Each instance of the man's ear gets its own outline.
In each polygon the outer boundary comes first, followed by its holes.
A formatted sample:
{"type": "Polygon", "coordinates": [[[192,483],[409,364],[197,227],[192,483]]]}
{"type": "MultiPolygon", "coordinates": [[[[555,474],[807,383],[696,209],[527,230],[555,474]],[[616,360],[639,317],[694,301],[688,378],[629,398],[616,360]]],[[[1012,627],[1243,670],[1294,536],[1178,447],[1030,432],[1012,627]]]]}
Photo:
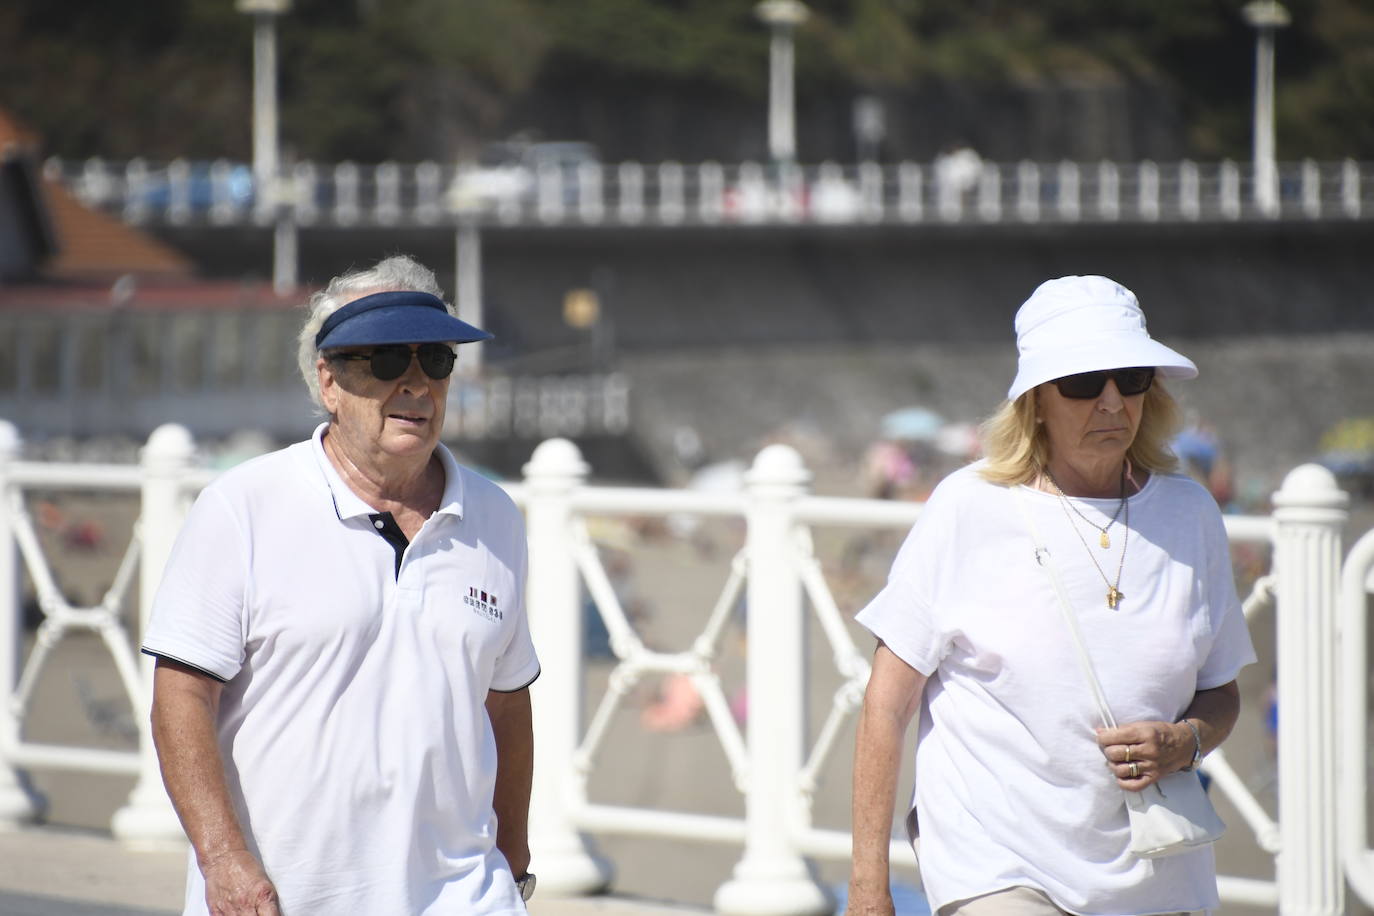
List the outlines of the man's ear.
{"type": "Polygon", "coordinates": [[[335,373],[334,366],[322,356],[317,358],[316,369],[321,404],[329,414],[333,415],[337,413],[339,386],[339,380],[335,373]]]}

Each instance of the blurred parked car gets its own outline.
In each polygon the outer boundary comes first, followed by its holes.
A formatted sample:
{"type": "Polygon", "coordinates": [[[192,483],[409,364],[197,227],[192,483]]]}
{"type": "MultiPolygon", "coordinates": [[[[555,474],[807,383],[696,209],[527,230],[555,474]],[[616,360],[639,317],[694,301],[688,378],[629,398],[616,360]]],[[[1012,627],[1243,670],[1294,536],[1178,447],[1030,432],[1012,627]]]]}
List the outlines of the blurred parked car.
{"type": "Polygon", "coordinates": [[[227,162],[188,162],[148,171],[141,176],[131,178],[126,200],[129,206],[156,211],[183,207],[194,213],[203,213],[216,207],[237,210],[250,206],[254,198],[253,173],[247,165],[227,162]]]}
{"type": "Polygon", "coordinates": [[[448,191],[448,201],[451,208],[459,210],[481,210],[534,204],[539,201],[541,182],[548,182],[564,208],[575,208],[580,200],[581,186],[580,171],[583,164],[597,164],[601,160],[594,144],[577,141],[556,141],[532,143],[506,141],[485,146],[476,164],[461,164],[448,191]]]}

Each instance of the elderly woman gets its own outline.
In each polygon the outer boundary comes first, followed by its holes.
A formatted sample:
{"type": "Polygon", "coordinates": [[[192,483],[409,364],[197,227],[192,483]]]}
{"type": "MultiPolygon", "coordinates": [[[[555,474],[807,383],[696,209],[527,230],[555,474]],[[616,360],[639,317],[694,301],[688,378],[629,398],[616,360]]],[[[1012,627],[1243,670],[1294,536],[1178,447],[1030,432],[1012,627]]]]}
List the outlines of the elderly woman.
{"type": "Polygon", "coordinates": [[[1132,854],[1125,796],[1197,764],[1226,738],[1238,716],[1237,672],[1255,658],[1231,576],[1227,538],[1216,504],[1201,486],[1176,473],[1168,446],[1179,412],[1160,379],[1195,377],[1194,364],[1151,338],[1135,295],[1106,277],[1072,276],[1045,282],[1022,305],[1015,320],[1020,363],[1006,403],[985,425],[985,460],[952,474],[937,487],[895,561],[887,585],[857,617],[879,640],[859,724],[854,770],[853,851],[849,913],[890,913],[888,845],[901,751],[911,720],[918,719],[913,805],[907,818],[931,908],[938,914],[1162,914],[1205,910],[1218,904],[1213,853],[1205,846],[1166,858],[1144,860],[1132,854]],[[1104,729],[1052,582],[1036,560],[1036,541],[1050,552],[1119,727],[1104,729]]]}
{"type": "Polygon", "coordinates": [[[395,257],[335,280],[314,296],[299,342],[303,379],[328,417],[309,439],[230,470],[205,489],[191,511],[167,565],[142,648],[157,657],[152,722],[164,783],[191,843],[185,914],[521,914],[533,884],[526,830],[532,759],[529,685],[540,672],[523,608],[526,549],[521,514],[499,487],[458,464],[440,440],[456,345],[491,336],[453,316],[430,271],[408,258],[395,257]]]}

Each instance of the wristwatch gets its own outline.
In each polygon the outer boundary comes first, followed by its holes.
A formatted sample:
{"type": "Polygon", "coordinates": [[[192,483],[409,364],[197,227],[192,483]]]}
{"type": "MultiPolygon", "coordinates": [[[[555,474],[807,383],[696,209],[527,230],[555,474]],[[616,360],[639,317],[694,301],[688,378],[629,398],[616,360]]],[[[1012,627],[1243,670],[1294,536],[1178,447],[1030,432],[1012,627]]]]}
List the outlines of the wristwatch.
{"type": "Polygon", "coordinates": [[[521,897],[522,901],[528,901],[532,896],[535,890],[536,884],[536,875],[527,871],[525,874],[514,880],[521,897]]]}
{"type": "Polygon", "coordinates": [[[1203,758],[1202,747],[1199,730],[1189,719],[1185,718],[1180,721],[1190,729],[1193,735],[1195,743],[1193,756],[1188,765],[1184,766],[1181,770],[1183,772],[1190,772],[1196,769],[1201,763],[1203,758]]]}

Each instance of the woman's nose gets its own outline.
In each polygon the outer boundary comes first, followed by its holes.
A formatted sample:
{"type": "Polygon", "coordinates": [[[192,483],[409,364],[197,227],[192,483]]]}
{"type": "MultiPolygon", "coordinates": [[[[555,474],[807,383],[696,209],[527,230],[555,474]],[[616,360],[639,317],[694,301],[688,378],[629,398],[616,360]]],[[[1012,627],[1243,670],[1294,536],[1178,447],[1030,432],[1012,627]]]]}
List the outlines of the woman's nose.
{"type": "Polygon", "coordinates": [[[1102,392],[1099,397],[1097,403],[1098,408],[1107,412],[1115,412],[1121,410],[1124,404],[1124,399],[1119,390],[1114,379],[1108,378],[1102,392]]]}

